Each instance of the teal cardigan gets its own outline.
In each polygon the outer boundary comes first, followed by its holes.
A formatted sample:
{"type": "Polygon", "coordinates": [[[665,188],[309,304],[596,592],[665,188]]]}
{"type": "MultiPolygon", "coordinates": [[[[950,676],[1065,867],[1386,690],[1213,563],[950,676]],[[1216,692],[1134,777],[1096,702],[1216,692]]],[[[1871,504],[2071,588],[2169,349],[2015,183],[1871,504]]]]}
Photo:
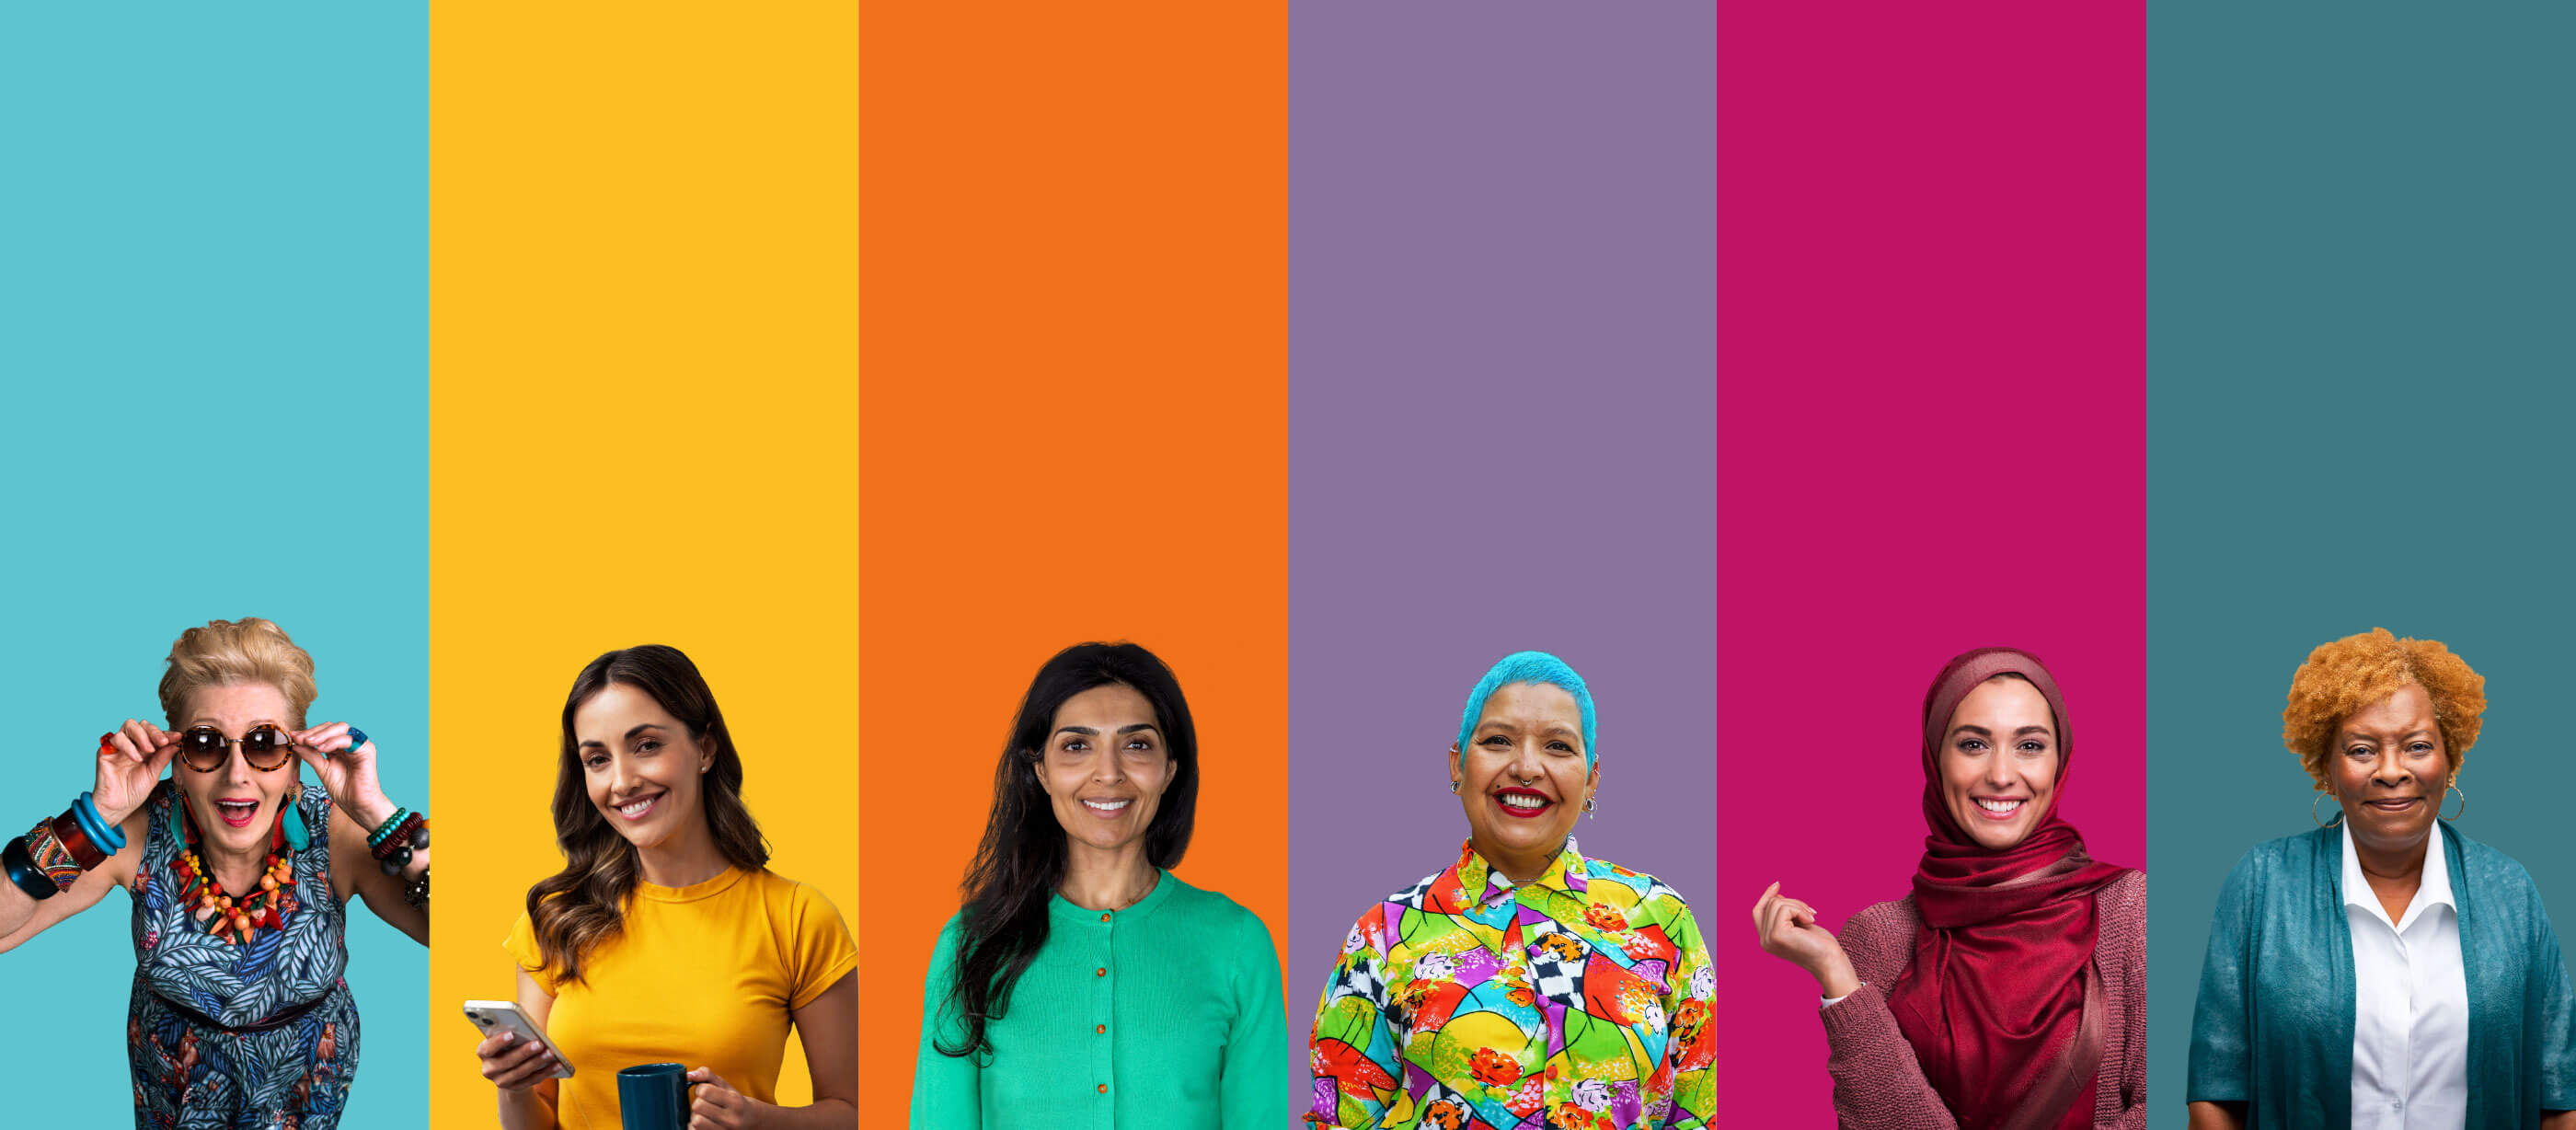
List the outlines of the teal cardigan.
{"type": "Polygon", "coordinates": [[[1051,1130],[1126,1130],[1184,1126],[1209,1130],[1274,1130],[1288,1121],[1289,1101],[1286,1019],[1280,965],[1264,921],[1223,895],[1192,887],[1165,871],[1147,897],[1116,913],[1084,910],[1055,895],[1050,900],[1049,936],[1010,994],[1006,1015],[987,1024],[990,1058],[945,1056],[933,1044],[963,1034],[948,994],[954,983],[960,920],[952,917],[937,942],[926,981],[909,1125],[915,1130],[1047,1127],[1051,1130]]]}
{"type": "MultiPolygon", "coordinates": [[[[2342,888],[2342,832],[2333,827],[2262,843],[2244,854],[2222,887],[2211,929],[2193,1021],[2186,1100],[2248,1103],[2246,1130],[2339,1130],[2348,1126],[2356,1002],[2354,959],[2342,888]]],[[[2456,906],[2469,1009],[2467,1127],[2532,1128],[2545,1110],[2576,1109],[2576,1003],[2556,937],[2534,884],[2521,864],[2441,824],[2456,906]]]]}

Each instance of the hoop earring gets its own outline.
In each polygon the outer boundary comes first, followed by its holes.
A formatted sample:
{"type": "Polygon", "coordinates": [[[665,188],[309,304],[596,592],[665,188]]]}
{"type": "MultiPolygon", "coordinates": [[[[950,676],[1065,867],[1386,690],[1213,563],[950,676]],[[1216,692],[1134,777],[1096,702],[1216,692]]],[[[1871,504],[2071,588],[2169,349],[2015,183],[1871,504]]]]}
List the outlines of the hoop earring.
{"type": "Polygon", "coordinates": [[[2441,816],[2440,819],[2447,821],[2456,821],[2465,811],[2465,790],[2459,790],[2455,783],[2448,783],[2445,788],[2450,792],[2458,793],[2460,797],[2460,808],[2459,812],[2446,816],[2441,816]]]}
{"type": "Polygon", "coordinates": [[[2312,820],[2321,828],[2329,828],[2338,826],[2344,819],[2339,807],[2337,815],[2332,822],[2318,820],[2316,816],[2316,808],[2317,802],[2332,794],[2320,791],[2312,801],[2311,810],[2312,820]]]}

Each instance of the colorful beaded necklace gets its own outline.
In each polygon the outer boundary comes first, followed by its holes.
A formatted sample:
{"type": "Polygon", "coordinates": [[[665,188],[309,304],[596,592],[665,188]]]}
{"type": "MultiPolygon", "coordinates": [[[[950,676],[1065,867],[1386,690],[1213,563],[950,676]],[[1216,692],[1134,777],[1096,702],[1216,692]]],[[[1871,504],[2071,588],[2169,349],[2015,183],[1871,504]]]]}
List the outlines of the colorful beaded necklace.
{"type": "Polygon", "coordinates": [[[237,900],[225,892],[199,853],[199,831],[183,800],[173,800],[182,807],[186,847],[169,864],[180,886],[180,902],[197,901],[194,917],[228,945],[248,943],[260,928],[283,930],[288,915],[298,908],[292,895],[293,861],[283,853],[285,839],[282,821],[273,831],[258,888],[237,900]]]}

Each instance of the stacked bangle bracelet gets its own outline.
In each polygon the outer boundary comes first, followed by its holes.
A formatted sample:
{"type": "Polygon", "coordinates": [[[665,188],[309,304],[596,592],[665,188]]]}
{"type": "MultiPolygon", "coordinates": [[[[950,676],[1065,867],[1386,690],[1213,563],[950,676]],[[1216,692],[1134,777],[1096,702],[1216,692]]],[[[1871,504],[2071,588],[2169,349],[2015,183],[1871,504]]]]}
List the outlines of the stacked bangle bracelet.
{"type": "Polygon", "coordinates": [[[394,813],[368,836],[369,847],[384,873],[390,876],[399,876],[410,863],[415,851],[429,847],[429,834],[425,817],[398,806],[394,813]]]}
{"type": "Polygon", "coordinates": [[[35,899],[49,898],[75,884],[82,874],[99,866],[126,846],[122,831],[105,820],[95,807],[91,793],[83,792],[62,814],[40,823],[23,836],[11,841],[2,852],[10,881],[35,899]]]}

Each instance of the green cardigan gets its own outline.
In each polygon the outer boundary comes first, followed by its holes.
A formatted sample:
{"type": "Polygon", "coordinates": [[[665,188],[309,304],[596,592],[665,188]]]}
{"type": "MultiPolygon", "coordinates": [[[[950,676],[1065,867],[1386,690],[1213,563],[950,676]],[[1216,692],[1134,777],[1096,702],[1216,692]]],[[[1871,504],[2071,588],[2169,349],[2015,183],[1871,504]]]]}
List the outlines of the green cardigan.
{"type": "Polygon", "coordinates": [[[1285,1013],[1278,959],[1266,926],[1257,916],[1220,894],[1189,886],[1166,871],[1144,899],[1117,913],[1089,911],[1052,896],[1048,939],[1010,994],[1007,1013],[988,1024],[989,1061],[943,1055],[933,1042],[959,1040],[963,1030],[948,996],[954,983],[960,920],[953,916],[940,935],[927,976],[910,1118],[914,1130],[980,1130],[1042,1126],[1064,1130],[1139,1130],[1148,1126],[1275,1130],[1289,1118],[1285,1013]]]}
{"type": "MultiPolygon", "coordinates": [[[[2210,933],[2193,1021],[2186,1100],[2248,1103],[2246,1130],[2347,1128],[2356,1005],[2354,958],[2342,891],[2342,832],[2333,827],[2258,844],[2239,861],[2221,890],[2210,933]]],[[[2519,862],[2441,825],[2456,905],[2469,1008],[2467,1126],[2480,1129],[2535,1127],[2544,1110],[2576,1109],[2576,1002],[2554,932],[2532,881],[2519,862]]]]}

